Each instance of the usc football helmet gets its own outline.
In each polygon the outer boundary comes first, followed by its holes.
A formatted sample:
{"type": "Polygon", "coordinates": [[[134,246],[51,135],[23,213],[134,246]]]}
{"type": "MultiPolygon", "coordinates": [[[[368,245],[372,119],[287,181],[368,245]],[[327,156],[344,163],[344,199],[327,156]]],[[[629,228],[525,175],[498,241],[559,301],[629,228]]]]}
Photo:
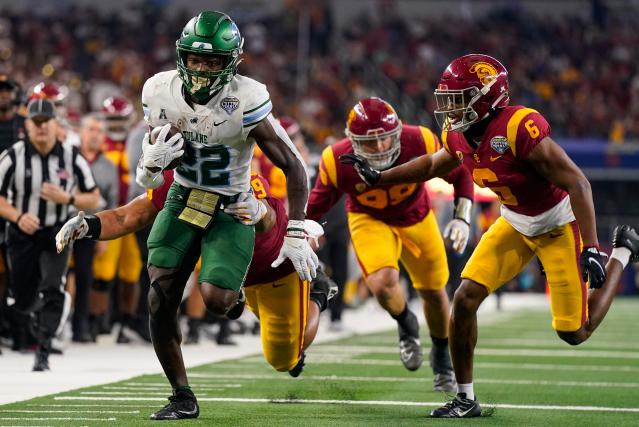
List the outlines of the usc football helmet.
{"type": "Polygon", "coordinates": [[[435,95],[437,107],[434,113],[439,126],[444,130],[465,132],[473,124],[488,117],[491,111],[508,106],[509,100],[508,74],[506,68],[496,59],[490,56],[481,54],[470,54],[455,59],[447,66],[440,79],[435,95]]]}
{"type": "Polygon", "coordinates": [[[130,127],[132,123],[134,108],[132,103],[126,98],[119,96],[105,98],[103,102],[101,112],[105,121],[106,131],[109,138],[114,141],[122,141],[126,139],[130,127]]]}
{"type": "Polygon", "coordinates": [[[402,127],[402,123],[394,109],[389,103],[378,97],[371,97],[360,100],[351,110],[348,115],[345,132],[346,136],[351,140],[354,153],[366,159],[373,168],[379,170],[387,169],[396,161],[400,154],[400,138],[402,127]],[[383,151],[372,151],[378,148],[366,149],[365,146],[387,138],[391,139],[390,147],[383,151]]]}
{"type": "Polygon", "coordinates": [[[185,25],[180,37],[176,42],[177,62],[178,72],[186,90],[195,101],[204,101],[229,82],[237,72],[238,65],[241,61],[242,48],[244,41],[235,22],[227,15],[221,12],[213,11],[204,11],[194,17],[185,25]],[[204,70],[192,70],[188,68],[186,58],[188,53],[203,55],[221,56],[223,60],[222,68],[216,71],[204,70]]]}

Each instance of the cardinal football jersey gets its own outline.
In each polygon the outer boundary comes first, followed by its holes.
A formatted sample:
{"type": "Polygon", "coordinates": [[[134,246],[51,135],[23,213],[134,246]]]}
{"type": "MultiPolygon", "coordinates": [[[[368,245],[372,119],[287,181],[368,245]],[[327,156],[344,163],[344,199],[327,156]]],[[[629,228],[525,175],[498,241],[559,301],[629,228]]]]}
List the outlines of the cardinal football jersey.
{"type": "MultiPolygon", "coordinates": [[[[423,183],[416,183],[369,186],[363,182],[352,166],[342,164],[339,160],[340,155],[353,152],[351,140],[344,139],[325,149],[322,155],[319,173],[315,186],[311,192],[307,209],[307,218],[318,220],[339,200],[343,193],[347,193],[346,208],[347,212],[364,213],[389,225],[398,226],[411,226],[423,220],[430,210],[430,199],[423,183]]],[[[404,125],[400,136],[401,152],[394,165],[402,164],[422,155],[434,153],[440,149],[439,140],[429,129],[421,126],[404,125]]],[[[472,182],[467,172],[460,167],[444,178],[455,186],[455,195],[473,199],[473,189],[472,182]]]]}
{"type": "Polygon", "coordinates": [[[186,187],[203,189],[226,195],[232,195],[249,190],[250,165],[255,141],[248,134],[256,125],[270,114],[272,107],[269,94],[265,85],[245,76],[237,75],[227,84],[205,105],[194,104],[192,108],[185,100],[182,91],[182,82],[176,70],[159,73],[147,80],[143,88],[142,99],[145,119],[152,128],[170,123],[179,128],[185,140],[185,153],[180,166],[176,169],[175,181],[186,187]]]}
{"type": "Polygon", "coordinates": [[[447,151],[461,161],[463,165],[471,174],[475,183],[481,187],[487,187],[497,194],[502,204],[502,214],[507,221],[523,234],[530,236],[539,235],[561,225],[571,222],[574,218],[566,192],[543,178],[526,159],[537,144],[550,134],[550,127],[544,117],[535,110],[521,106],[509,106],[500,111],[492,120],[488,126],[481,142],[475,151],[468,143],[461,132],[442,132],[442,141],[447,151]]]}

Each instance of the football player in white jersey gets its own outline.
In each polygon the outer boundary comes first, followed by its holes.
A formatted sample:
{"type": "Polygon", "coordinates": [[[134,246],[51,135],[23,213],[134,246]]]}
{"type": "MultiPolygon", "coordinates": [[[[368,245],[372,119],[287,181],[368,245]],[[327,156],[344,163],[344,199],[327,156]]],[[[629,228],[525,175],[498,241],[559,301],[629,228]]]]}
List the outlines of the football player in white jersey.
{"type": "Polygon", "coordinates": [[[223,211],[225,205],[250,198],[250,167],[252,154],[256,143],[271,161],[286,173],[289,201],[289,223],[283,245],[274,267],[290,258],[302,280],[311,280],[315,275],[317,259],[304,235],[304,221],[308,190],[305,166],[286,133],[271,114],[272,105],[266,87],[257,81],[237,74],[242,52],[243,40],[235,23],[225,13],[205,11],[192,18],[186,25],[176,43],[177,70],[159,73],[147,80],[142,91],[142,101],[146,120],[152,129],[163,125],[154,144],[149,144],[150,134],[145,135],[143,164],[137,178],[138,182],[148,188],[160,186],[163,170],[184,151],[164,208],[157,216],[148,240],[151,288],[149,294],[150,325],[155,351],[173,390],[169,404],[152,415],[152,419],[197,418],[199,410],[195,396],[189,387],[180,348],[181,337],[176,316],[185,281],[181,276],[190,274],[201,252],[202,262],[199,279],[202,296],[209,311],[231,317],[239,316],[242,307],[241,288],[252,257],[255,237],[254,227],[243,223],[223,211]],[[170,125],[179,128],[180,132],[169,136],[170,125]]]}

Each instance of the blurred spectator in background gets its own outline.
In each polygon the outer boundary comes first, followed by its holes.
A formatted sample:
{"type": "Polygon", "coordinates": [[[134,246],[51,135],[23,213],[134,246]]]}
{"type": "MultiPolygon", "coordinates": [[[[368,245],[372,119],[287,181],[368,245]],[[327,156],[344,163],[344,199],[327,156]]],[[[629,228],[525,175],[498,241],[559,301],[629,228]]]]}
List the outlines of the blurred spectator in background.
{"type": "MultiPolygon", "coordinates": [[[[396,2],[382,2],[384,8],[360,14],[341,29],[336,25],[329,2],[286,1],[280,12],[248,15],[239,23],[240,29],[251,34],[245,47],[243,73],[254,75],[268,85],[272,101],[282,113],[293,116],[315,141],[322,143],[327,136],[340,134],[346,106],[370,94],[382,95],[396,106],[400,115],[409,120],[431,125],[432,93],[441,70],[452,56],[470,52],[484,53],[503,58],[512,75],[511,92],[524,104],[548,112],[553,118],[553,134],[561,138],[590,137],[620,141],[639,138],[639,32],[635,31],[639,10],[636,3],[605,7],[589,16],[576,1],[573,15],[547,16],[527,10],[526,5],[534,2],[496,2],[493,8],[453,26],[450,17],[425,13],[402,17],[396,2]],[[308,30],[308,57],[299,48],[300,28],[308,30]]],[[[69,108],[89,111],[115,91],[135,98],[140,93],[142,81],[158,70],[169,69],[174,63],[176,34],[167,33],[166,28],[180,28],[186,16],[182,13],[168,14],[148,3],[128,7],[126,14],[102,14],[90,8],[71,5],[57,9],[58,15],[40,15],[16,11],[3,12],[5,46],[1,58],[7,58],[7,68],[12,75],[24,83],[54,78],[69,88],[69,108]]],[[[462,3],[449,1],[451,13],[455,13],[462,3]]]]}
{"type": "MultiPolygon", "coordinates": [[[[139,280],[142,268],[142,259],[135,234],[128,234],[120,238],[107,242],[106,250],[95,257],[94,264],[95,281],[91,298],[92,334],[109,333],[113,322],[119,320],[120,324],[117,339],[117,343],[128,343],[132,337],[131,331],[141,336],[145,341],[150,341],[147,333],[148,327],[141,328],[136,320],[140,291],[139,280]],[[115,288],[119,319],[108,316],[109,312],[111,293],[115,288]]],[[[114,164],[118,172],[119,185],[117,201],[117,206],[122,206],[127,203],[129,188],[129,163],[126,153],[126,141],[134,121],[134,106],[129,100],[121,96],[106,98],[103,103],[101,113],[105,123],[107,136],[103,149],[104,156],[114,164]]]]}
{"type": "MultiPolygon", "coordinates": [[[[112,163],[103,156],[102,151],[106,136],[105,123],[95,114],[89,114],[82,119],[80,135],[81,141],[80,151],[89,163],[101,195],[100,202],[96,209],[85,210],[85,214],[93,214],[98,211],[115,208],[117,206],[119,183],[117,169],[112,163]]],[[[74,242],[73,251],[76,292],[72,325],[73,336],[72,341],[77,342],[93,342],[96,337],[91,335],[89,325],[89,317],[90,291],[93,287],[94,279],[93,259],[96,254],[100,256],[106,249],[106,242],[84,239],[74,242]]]]}
{"type": "MultiPolygon", "coordinates": [[[[5,74],[0,74],[0,153],[3,152],[17,141],[24,139],[26,134],[25,130],[24,117],[18,113],[18,108],[20,104],[20,87],[18,83],[5,74]]],[[[4,337],[10,336],[9,326],[6,322],[6,298],[5,298],[8,281],[8,275],[6,259],[5,234],[6,223],[4,219],[0,219],[0,329],[0,334],[4,337]]]]}

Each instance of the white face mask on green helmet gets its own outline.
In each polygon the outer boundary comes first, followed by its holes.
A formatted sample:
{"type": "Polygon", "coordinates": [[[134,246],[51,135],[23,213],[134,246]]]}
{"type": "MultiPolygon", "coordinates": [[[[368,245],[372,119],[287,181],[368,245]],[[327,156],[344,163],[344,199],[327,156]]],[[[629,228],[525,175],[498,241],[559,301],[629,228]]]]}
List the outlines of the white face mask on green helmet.
{"type": "Polygon", "coordinates": [[[178,73],[188,94],[196,101],[205,101],[230,81],[237,72],[238,65],[241,61],[242,48],[244,40],[239,31],[238,27],[230,17],[224,13],[212,11],[205,11],[192,18],[185,26],[180,37],[176,42],[177,62],[178,73]],[[216,71],[200,70],[192,70],[187,68],[186,59],[188,53],[217,56],[222,58],[222,68],[216,71]]]}

